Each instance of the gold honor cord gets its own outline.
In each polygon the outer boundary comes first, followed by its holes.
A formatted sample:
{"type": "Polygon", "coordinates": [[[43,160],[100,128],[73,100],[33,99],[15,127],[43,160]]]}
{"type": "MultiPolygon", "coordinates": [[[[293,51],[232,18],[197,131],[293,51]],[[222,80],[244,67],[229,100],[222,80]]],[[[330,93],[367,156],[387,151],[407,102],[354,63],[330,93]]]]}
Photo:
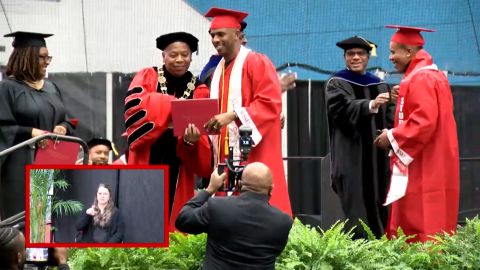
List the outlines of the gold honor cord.
{"type": "MultiPolygon", "coordinates": [[[[225,84],[224,85],[225,77],[225,62],[223,62],[222,65],[222,78],[221,76],[222,82],[220,101],[220,113],[224,112],[223,111],[224,92],[225,84]]],[[[219,131],[219,136],[217,144],[217,164],[220,164],[221,156],[220,157],[221,145],[221,128],[219,131]]]]}
{"type": "MultiPolygon", "coordinates": [[[[163,94],[168,94],[167,91],[166,81],[167,82],[165,75],[164,77],[164,72],[163,67],[160,67],[158,70],[158,81],[160,85],[160,89],[163,94]]],[[[191,80],[188,84],[187,82],[187,87],[183,94],[181,98],[187,99],[191,94],[191,92],[195,89],[196,77],[197,76],[192,76],[191,80]]],[[[175,97],[175,92],[174,95],[175,97]]]]}

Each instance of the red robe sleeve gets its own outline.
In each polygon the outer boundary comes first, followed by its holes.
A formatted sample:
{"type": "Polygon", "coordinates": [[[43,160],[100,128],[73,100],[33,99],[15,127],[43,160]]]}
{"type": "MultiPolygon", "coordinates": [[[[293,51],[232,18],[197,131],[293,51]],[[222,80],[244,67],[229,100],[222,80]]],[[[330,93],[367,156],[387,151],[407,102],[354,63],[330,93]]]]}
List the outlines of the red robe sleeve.
{"type": "Polygon", "coordinates": [[[171,101],[175,97],[157,92],[157,73],[154,68],[146,68],[137,73],[131,83],[125,99],[125,117],[126,129],[130,153],[129,160],[129,164],[148,164],[150,151],[149,150],[151,146],[167,128],[171,120],[171,101]]]}
{"type": "Polygon", "coordinates": [[[271,169],[273,180],[274,190],[270,199],[270,204],[278,208],[291,216],[292,214],[282,158],[281,143],[281,131],[280,116],[282,104],[280,83],[273,65],[267,57],[258,53],[250,52],[246,59],[242,72],[242,106],[239,111],[235,111],[241,122],[248,125],[252,128],[252,138],[255,144],[248,158],[248,162],[261,162],[271,169]],[[266,141],[261,143],[262,139],[266,141]],[[256,137],[255,133],[260,136],[256,137]]]}
{"type": "Polygon", "coordinates": [[[243,86],[242,88],[250,89],[250,91],[242,91],[242,102],[243,106],[237,114],[243,124],[248,124],[253,130],[252,138],[255,145],[258,145],[264,135],[270,131],[272,124],[277,118],[279,119],[282,107],[281,92],[281,88],[275,68],[269,59],[264,55],[253,52],[251,52],[246,59],[246,74],[252,84],[243,86]]]}
{"type": "Polygon", "coordinates": [[[408,117],[391,131],[389,138],[392,144],[392,148],[398,157],[405,165],[409,165],[415,158],[418,153],[422,151],[423,147],[431,138],[435,131],[437,126],[438,110],[438,101],[435,81],[427,71],[417,73],[410,81],[410,87],[405,94],[401,97],[397,106],[406,113],[408,113],[408,117]],[[406,96],[409,98],[404,98],[406,96]]]}

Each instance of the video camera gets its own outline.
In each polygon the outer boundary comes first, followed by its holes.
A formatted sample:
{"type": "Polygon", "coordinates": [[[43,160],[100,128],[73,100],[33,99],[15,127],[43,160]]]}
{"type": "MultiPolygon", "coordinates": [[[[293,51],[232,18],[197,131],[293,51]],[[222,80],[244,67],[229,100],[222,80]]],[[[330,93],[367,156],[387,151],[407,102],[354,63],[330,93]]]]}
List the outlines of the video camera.
{"type": "Polygon", "coordinates": [[[233,155],[233,147],[229,147],[229,156],[225,160],[224,164],[220,163],[218,166],[218,175],[222,174],[224,171],[226,166],[228,170],[227,175],[228,176],[225,187],[222,191],[231,192],[238,190],[238,182],[241,178],[245,165],[235,165],[235,163],[243,162],[247,160],[252,148],[252,139],[251,137],[252,133],[252,129],[246,125],[242,125],[239,129],[239,136],[240,134],[239,143],[239,147],[241,155],[240,159],[234,160],[233,155]]]}
{"type": "Polygon", "coordinates": [[[54,249],[52,248],[26,248],[26,264],[33,265],[37,267],[54,266],[58,266],[58,264],[54,256],[54,249]]]}

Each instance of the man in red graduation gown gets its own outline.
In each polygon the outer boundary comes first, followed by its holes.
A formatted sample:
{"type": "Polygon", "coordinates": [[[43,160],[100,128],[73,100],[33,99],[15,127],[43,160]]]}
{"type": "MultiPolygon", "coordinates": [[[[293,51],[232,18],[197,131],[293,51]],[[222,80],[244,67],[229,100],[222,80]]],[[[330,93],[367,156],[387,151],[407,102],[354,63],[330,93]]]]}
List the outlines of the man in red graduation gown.
{"type": "Polygon", "coordinates": [[[389,237],[395,236],[399,226],[408,235],[416,235],[411,241],[428,241],[433,234],[446,232],[451,233],[455,232],[457,221],[459,201],[459,157],[456,127],[453,111],[453,101],[450,87],[446,77],[433,62],[432,57],[423,49],[424,41],[419,31],[434,31],[428,29],[399,26],[386,26],[390,28],[398,28],[397,32],[393,35],[390,44],[390,59],[396,69],[404,74],[400,86],[397,102],[394,128],[383,132],[375,142],[377,146],[387,149],[391,149],[392,174],[390,192],[400,194],[392,204],[389,220],[386,232],[389,237]],[[401,189],[392,190],[395,184],[407,182],[403,198],[401,189]]]}
{"type": "Polygon", "coordinates": [[[213,142],[215,163],[222,162],[229,153],[229,147],[233,147],[233,159],[240,159],[238,130],[240,125],[247,125],[253,130],[252,137],[254,147],[249,156],[247,163],[259,161],[267,165],[272,171],[273,175],[274,189],[270,203],[285,212],[291,215],[291,209],[281,152],[281,130],[280,126],[281,100],[281,87],[274,66],[266,56],[252,51],[242,45],[242,36],[240,23],[248,14],[244,12],[213,7],[207,12],[206,17],[213,17],[209,32],[212,38],[212,43],[217,51],[222,57],[213,74],[210,91],[210,96],[219,100],[220,113],[208,121],[205,125],[206,129],[218,133],[213,142]]]}
{"type": "Polygon", "coordinates": [[[157,48],[163,51],[162,53],[164,65],[160,67],[148,67],[138,72],[131,83],[125,101],[125,120],[129,147],[128,164],[165,164],[169,166],[169,192],[170,230],[173,231],[176,217],[183,206],[194,194],[194,185],[195,175],[203,177],[209,177],[211,170],[211,155],[208,137],[204,135],[200,136],[199,129],[191,124],[185,131],[184,136],[174,137],[171,121],[171,101],[175,99],[190,99],[206,93],[208,96],[208,89],[199,87],[195,88],[197,84],[196,78],[188,69],[191,63],[192,55],[198,48],[198,39],[189,33],[181,32],[176,32],[163,35],[157,38],[157,48]]]}

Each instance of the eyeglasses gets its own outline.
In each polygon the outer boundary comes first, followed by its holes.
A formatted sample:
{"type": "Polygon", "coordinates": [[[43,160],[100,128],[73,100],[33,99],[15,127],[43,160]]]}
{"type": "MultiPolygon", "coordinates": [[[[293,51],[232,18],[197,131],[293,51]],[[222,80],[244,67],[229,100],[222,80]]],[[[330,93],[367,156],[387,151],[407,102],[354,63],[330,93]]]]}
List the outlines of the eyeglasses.
{"type": "Polygon", "coordinates": [[[369,54],[366,51],[362,50],[358,51],[348,51],[344,54],[346,54],[346,56],[351,57],[355,57],[353,56],[357,55],[361,57],[367,56],[369,54]]]}
{"type": "Polygon", "coordinates": [[[39,58],[46,62],[51,62],[53,58],[52,56],[44,56],[40,55],[39,58]]]}

